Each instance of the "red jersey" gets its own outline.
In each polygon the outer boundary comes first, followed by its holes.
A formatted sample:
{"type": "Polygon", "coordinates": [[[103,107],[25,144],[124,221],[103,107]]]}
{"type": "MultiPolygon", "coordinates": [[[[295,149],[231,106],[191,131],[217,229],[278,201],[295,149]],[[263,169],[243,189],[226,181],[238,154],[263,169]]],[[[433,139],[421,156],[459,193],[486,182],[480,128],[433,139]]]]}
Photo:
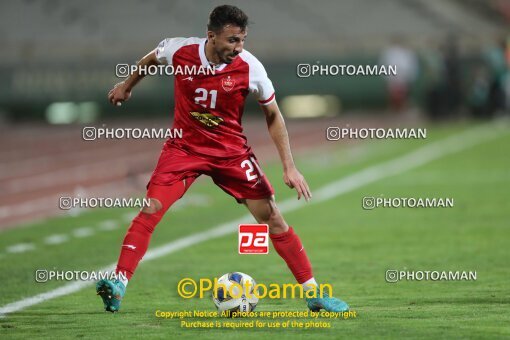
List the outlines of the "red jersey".
{"type": "Polygon", "coordinates": [[[206,38],[170,38],[162,41],[156,49],[156,56],[161,64],[172,65],[174,72],[174,92],[175,104],[173,128],[182,129],[184,138],[172,140],[174,144],[183,149],[199,155],[227,158],[238,156],[249,151],[246,138],[243,133],[241,122],[246,98],[249,93],[254,93],[257,99],[261,105],[267,105],[275,100],[274,88],[262,64],[248,50],[243,50],[231,63],[212,66],[207,59],[205,53],[206,38]]]}

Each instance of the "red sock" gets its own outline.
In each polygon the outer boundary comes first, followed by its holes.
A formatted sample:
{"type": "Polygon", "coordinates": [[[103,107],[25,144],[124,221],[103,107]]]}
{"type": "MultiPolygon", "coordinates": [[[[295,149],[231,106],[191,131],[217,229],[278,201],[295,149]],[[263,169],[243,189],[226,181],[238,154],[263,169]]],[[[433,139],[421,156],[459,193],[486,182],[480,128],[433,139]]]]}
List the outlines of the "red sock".
{"type": "Polygon", "coordinates": [[[289,226],[289,230],[286,232],[278,234],[269,234],[275,249],[280,256],[284,259],[295,278],[300,284],[305,282],[313,277],[311,264],[297,234],[295,234],[293,228],[289,226]]]}
{"type": "Polygon", "coordinates": [[[153,214],[149,214],[141,212],[134,218],[125,236],[122,246],[121,251],[115,272],[125,274],[128,280],[131,278],[139,262],[147,251],[152,234],[156,226],[170,206],[176,201],[182,197],[193,181],[194,179],[191,178],[186,180],[185,184],[181,181],[169,186],[161,186],[150,183],[147,192],[147,198],[154,198],[159,200],[162,204],[162,209],[153,214]]]}

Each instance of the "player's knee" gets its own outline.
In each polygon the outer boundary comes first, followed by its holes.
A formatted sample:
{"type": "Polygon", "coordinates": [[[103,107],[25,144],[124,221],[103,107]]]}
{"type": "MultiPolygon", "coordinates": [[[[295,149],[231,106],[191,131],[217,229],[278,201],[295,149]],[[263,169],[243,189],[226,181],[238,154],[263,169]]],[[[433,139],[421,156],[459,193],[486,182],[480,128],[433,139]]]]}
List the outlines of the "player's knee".
{"type": "Polygon", "coordinates": [[[278,211],[272,210],[271,211],[265,212],[262,216],[263,223],[270,225],[274,225],[279,223],[281,219],[281,216],[278,211]]]}
{"type": "Polygon", "coordinates": [[[281,214],[278,209],[272,209],[266,213],[262,218],[262,222],[260,223],[267,224],[269,227],[269,232],[273,234],[278,234],[284,232],[288,230],[288,227],[281,214]]]}
{"type": "Polygon", "coordinates": [[[283,219],[284,218],[279,218],[281,219],[271,221],[270,223],[267,223],[269,227],[269,233],[274,234],[278,234],[286,232],[289,228],[288,226],[283,219]]]}
{"type": "Polygon", "coordinates": [[[163,207],[161,202],[157,199],[153,198],[149,198],[149,204],[148,206],[144,206],[141,210],[141,212],[148,214],[154,214],[161,210],[163,207]]]}
{"type": "Polygon", "coordinates": [[[250,207],[250,209],[257,222],[263,224],[267,224],[269,227],[269,232],[273,234],[277,234],[288,231],[288,226],[285,221],[283,217],[277,207],[273,197],[272,196],[270,199],[253,203],[255,202],[240,201],[250,207]]]}
{"type": "Polygon", "coordinates": [[[150,198],[149,205],[142,208],[139,214],[134,218],[129,230],[130,232],[146,234],[147,233],[151,234],[154,230],[156,226],[160,221],[163,216],[162,205],[160,201],[156,199],[150,198]]]}

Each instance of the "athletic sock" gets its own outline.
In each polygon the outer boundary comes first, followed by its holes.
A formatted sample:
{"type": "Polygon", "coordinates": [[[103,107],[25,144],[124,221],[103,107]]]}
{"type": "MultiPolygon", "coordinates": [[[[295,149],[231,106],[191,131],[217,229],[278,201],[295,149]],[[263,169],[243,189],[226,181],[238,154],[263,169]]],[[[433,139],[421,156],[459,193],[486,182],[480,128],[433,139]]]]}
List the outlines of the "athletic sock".
{"type": "Polygon", "coordinates": [[[125,287],[127,287],[129,281],[126,276],[122,275],[120,275],[119,274],[118,279],[124,286],[125,287]]]}
{"type": "Polygon", "coordinates": [[[182,197],[193,181],[193,178],[184,182],[178,182],[170,186],[161,186],[150,183],[147,192],[147,198],[156,198],[162,205],[162,209],[153,214],[149,214],[141,212],[134,218],[126,234],[122,245],[120,254],[115,272],[125,274],[124,280],[130,280],[138,265],[138,264],[145,254],[148,248],[152,234],[156,226],[162,218],[165,213],[173,203],[182,197]]]}
{"type": "Polygon", "coordinates": [[[312,278],[302,283],[303,290],[306,292],[307,291],[316,289],[318,286],[317,282],[316,282],[315,278],[312,277],[312,278]]]}
{"type": "Polygon", "coordinates": [[[278,234],[270,234],[270,237],[275,249],[280,256],[284,259],[295,278],[300,284],[304,283],[313,278],[312,269],[310,262],[302,244],[297,234],[295,234],[293,228],[289,226],[289,230],[286,232],[278,234]]]}
{"type": "Polygon", "coordinates": [[[148,214],[140,212],[133,220],[125,236],[122,246],[116,270],[116,273],[123,272],[128,280],[131,278],[139,262],[146,252],[153,232],[155,227],[162,217],[161,209],[160,211],[154,214],[148,214]]]}

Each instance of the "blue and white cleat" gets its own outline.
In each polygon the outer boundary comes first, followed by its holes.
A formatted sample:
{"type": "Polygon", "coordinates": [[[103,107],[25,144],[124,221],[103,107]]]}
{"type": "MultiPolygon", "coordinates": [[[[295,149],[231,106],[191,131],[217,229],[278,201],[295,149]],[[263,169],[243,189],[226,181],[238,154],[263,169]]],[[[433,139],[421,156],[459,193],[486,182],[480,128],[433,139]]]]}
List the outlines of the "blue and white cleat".
{"type": "Polygon", "coordinates": [[[329,312],[349,312],[349,307],[347,303],[337,298],[330,297],[324,292],[322,297],[310,298],[306,298],[307,304],[309,309],[314,312],[318,312],[322,309],[329,312]]]}
{"type": "Polygon", "coordinates": [[[97,295],[100,295],[102,299],[104,304],[105,310],[113,313],[119,311],[121,301],[125,293],[126,288],[123,283],[118,280],[111,280],[103,279],[98,281],[96,285],[96,289],[97,295]]]}

